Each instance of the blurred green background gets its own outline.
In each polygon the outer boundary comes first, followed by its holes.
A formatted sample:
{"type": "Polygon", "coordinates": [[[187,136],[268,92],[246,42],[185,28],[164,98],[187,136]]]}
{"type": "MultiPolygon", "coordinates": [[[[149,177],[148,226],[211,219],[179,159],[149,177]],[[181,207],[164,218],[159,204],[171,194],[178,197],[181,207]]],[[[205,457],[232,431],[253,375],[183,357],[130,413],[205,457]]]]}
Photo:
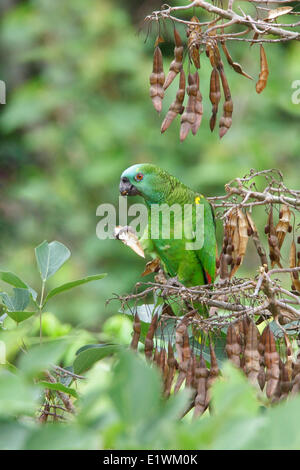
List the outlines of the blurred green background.
{"type": "MultiPolygon", "coordinates": [[[[115,301],[105,306],[105,301],[115,293],[121,294],[132,290],[145,264],[132,251],[114,240],[98,240],[96,236],[96,208],[101,202],[117,204],[120,173],[127,167],[137,162],[153,162],[168,170],[192,188],[210,196],[222,194],[225,183],[235,177],[244,175],[251,169],[279,168],[283,173],[287,185],[299,190],[300,120],[300,106],[292,103],[292,82],[300,79],[300,43],[266,45],[270,74],[267,88],[260,96],[255,93],[255,82],[259,73],[259,47],[237,42],[228,46],[232,55],[255,79],[253,83],[225,66],[234,101],[233,126],[220,143],[217,132],[211,134],[209,128],[211,106],[208,98],[210,66],[203,54],[200,73],[201,89],[204,99],[204,118],[198,135],[179,143],[179,120],[163,136],[159,135],[162,117],[156,114],[149,97],[149,77],[152,67],[153,44],[158,30],[154,25],[146,43],[147,28],[138,34],[139,24],[145,15],[161,5],[162,1],[72,0],[36,0],[19,1],[7,0],[1,2],[1,46],[0,77],[7,84],[7,104],[1,106],[0,177],[0,268],[16,272],[38,290],[40,283],[35,265],[33,248],[45,239],[61,241],[70,248],[73,257],[48,284],[53,287],[65,281],[101,272],[110,274],[103,281],[79,288],[52,301],[51,309],[62,321],[98,331],[106,318],[118,311],[119,306],[115,301]]],[[[161,46],[165,60],[165,72],[174,54],[168,36],[161,46]]],[[[257,269],[257,260],[249,253],[243,266],[244,274],[257,269]]],[[[163,111],[164,115],[176,92],[176,80],[166,94],[163,111]]]]}

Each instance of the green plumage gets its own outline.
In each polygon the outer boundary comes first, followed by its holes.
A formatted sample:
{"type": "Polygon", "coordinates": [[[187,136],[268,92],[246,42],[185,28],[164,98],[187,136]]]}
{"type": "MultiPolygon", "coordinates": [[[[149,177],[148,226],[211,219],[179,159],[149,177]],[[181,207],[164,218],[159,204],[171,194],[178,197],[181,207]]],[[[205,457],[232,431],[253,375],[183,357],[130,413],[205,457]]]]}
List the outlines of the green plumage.
{"type": "MultiPolygon", "coordinates": [[[[178,280],[186,286],[202,285],[207,283],[214,282],[216,265],[216,248],[215,225],[212,208],[208,201],[200,194],[195,192],[183,184],[177,179],[155,165],[147,164],[137,164],[122,172],[121,180],[128,181],[134,188],[145,200],[148,210],[148,226],[141,240],[142,245],[145,251],[153,256],[159,256],[166,272],[173,277],[177,276],[178,280]],[[171,206],[175,204],[180,205],[183,215],[185,205],[190,205],[191,209],[190,216],[185,218],[191,223],[195,233],[196,227],[196,210],[202,210],[195,207],[201,205],[204,211],[204,242],[201,249],[187,249],[187,244],[196,241],[192,233],[187,239],[187,234],[182,230],[182,239],[174,239],[174,228],[178,228],[178,221],[171,210],[170,215],[170,236],[166,240],[162,237],[166,222],[162,217],[159,218],[158,239],[151,238],[151,211],[152,205],[165,204],[171,206]],[[136,179],[138,174],[141,180],[136,179]]],[[[182,218],[182,228],[184,223],[182,218]]]]}

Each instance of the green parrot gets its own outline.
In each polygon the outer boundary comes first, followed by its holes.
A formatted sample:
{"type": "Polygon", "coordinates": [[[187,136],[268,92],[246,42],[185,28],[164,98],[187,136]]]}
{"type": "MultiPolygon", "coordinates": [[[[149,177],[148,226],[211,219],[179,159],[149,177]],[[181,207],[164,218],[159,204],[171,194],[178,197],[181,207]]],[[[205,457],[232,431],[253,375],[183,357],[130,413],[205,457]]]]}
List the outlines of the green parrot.
{"type": "Polygon", "coordinates": [[[179,282],[187,287],[212,283],[214,282],[216,273],[216,244],[215,223],[212,205],[205,199],[203,195],[193,191],[167,172],[152,164],[145,163],[131,166],[122,173],[119,190],[123,196],[132,196],[139,195],[144,198],[148,211],[148,225],[140,241],[145,252],[153,257],[158,257],[166,273],[170,276],[176,278],[179,282]],[[153,205],[161,205],[164,204],[171,206],[176,204],[181,206],[183,214],[190,219],[192,231],[187,233],[181,228],[182,238],[174,238],[174,231],[179,222],[170,210],[170,230],[168,238],[162,237],[165,221],[161,214],[158,220],[158,236],[151,238],[151,223],[153,223],[153,205]],[[202,205],[200,214],[202,214],[203,232],[204,238],[200,248],[191,249],[195,244],[190,245],[190,241],[195,241],[195,227],[197,211],[196,205],[202,205]],[[184,213],[185,204],[190,206],[190,212],[184,213]]]}

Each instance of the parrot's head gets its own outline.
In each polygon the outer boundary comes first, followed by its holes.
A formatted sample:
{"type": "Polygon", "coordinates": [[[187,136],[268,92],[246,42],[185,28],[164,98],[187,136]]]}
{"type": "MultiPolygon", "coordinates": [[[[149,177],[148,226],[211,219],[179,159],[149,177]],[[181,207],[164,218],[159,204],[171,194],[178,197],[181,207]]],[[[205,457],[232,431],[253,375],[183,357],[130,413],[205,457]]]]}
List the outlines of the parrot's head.
{"type": "Polygon", "coordinates": [[[159,202],[162,198],[166,191],[166,190],[170,183],[170,176],[168,173],[152,164],[145,163],[143,164],[136,164],[126,169],[121,176],[119,189],[122,196],[132,196],[139,195],[153,202],[159,202]]]}

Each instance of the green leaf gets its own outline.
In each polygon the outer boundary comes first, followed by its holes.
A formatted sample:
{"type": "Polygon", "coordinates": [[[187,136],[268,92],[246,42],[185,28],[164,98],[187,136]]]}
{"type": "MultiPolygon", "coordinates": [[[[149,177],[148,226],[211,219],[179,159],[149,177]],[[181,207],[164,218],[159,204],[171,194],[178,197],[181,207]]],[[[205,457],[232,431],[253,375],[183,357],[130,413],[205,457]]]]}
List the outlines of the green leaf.
{"type": "Polygon", "coordinates": [[[128,351],[124,351],[121,356],[119,361],[115,368],[111,388],[109,394],[113,402],[115,407],[124,423],[127,423],[128,429],[132,426],[136,427],[141,423],[145,423],[155,415],[161,409],[161,385],[159,375],[155,369],[151,368],[136,355],[128,351]]]}
{"type": "Polygon", "coordinates": [[[80,374],[85,371],[91,368],[95,362],[99,361],[105,357],[114,353],[120,350],[121,346],[113,344],[108,345],[106,344],[99,344],[97,345],[87,345],[77,351],[77,356],[75,360],[73,365],[75,374],[80,374]]]}
{"type": "Polygon", "coordinates": [[[8,294],[4,292],[0,292],[0,296],[2,297],[3,301],[3,302],[10,311],[23,311],[27,306],[29,302],[30,298],[30,294],[28,289],[20,288],[14,288],[13,291],[13,296],[9,296],[8,294]]]}
{"type": "Polygon", "coordinates": [[[65,339],[61,340],[50,341],[41,345],[36,345],[31,348],[28,353],[22,355],[20,359],[18,364],[20,368],[27,375],[31,377],[40,372],[48,368],[50,368],[52,363],[57,363],[65,351],[68,343],[65,339]]]}
{"type": "Polygon", "coordinates": [[[22,413],[27,415],[31,415],[34,413],[36,405],[35,400],[38,395],[38,391],[28,384],[26,380],[22,376],[10,373],[6,370],[2,370],[0,374],[0,415],[4,416],[13,415],[13,416],[22,413]]]}
{"type": "Polygon", "coordinates": [[[43,381],[39,382],[38,381],[38,385],[42,386],[41,387],[53,390],[60,391],[73,396],[73,397],[78,398],[78,393],[73,389],[69,387],[67,387],[60,383],[54,383],[43,381]]]}
{"type": "Polygon", "coordinates": [[[20,288],[28,289],[30,292],[33,298],[33,300],[36,300],[37,296],[37,292],[27,284],[23,281],[16,275],[12,272],[0,271],[0,278],[2,281],[7,283],[15,287],[20,288]]]}
{"type": "Polygon", "coordinates": [[[13,312],[7,312],[8,316],[18,323],[20,323],[26,320],[35,314],[37,312],[19,311],[15,311],[13,312]]]}
{"type": "Polygon", "coordinates": [[[57,272],[60,267],[64,264],[66,260],[70,257],[71,253],[69,249],[61,243],[56,241],[49,243],[46,240],[35,249],[36,258],[40,274],[43,281],[45,281],[50,277],[57,272]]]}
{"type": "Polygon", "coordinates": [[[44,307],[46,303],[47,303],[49,299],[62,292],[69,290],[73,288],[89,282],[102,279],[108,274],[104,273],[102,274],[89,276],[85,278],[74,281],[69,282],[51,290],[48,294],[43,305],[44,307]]]}

